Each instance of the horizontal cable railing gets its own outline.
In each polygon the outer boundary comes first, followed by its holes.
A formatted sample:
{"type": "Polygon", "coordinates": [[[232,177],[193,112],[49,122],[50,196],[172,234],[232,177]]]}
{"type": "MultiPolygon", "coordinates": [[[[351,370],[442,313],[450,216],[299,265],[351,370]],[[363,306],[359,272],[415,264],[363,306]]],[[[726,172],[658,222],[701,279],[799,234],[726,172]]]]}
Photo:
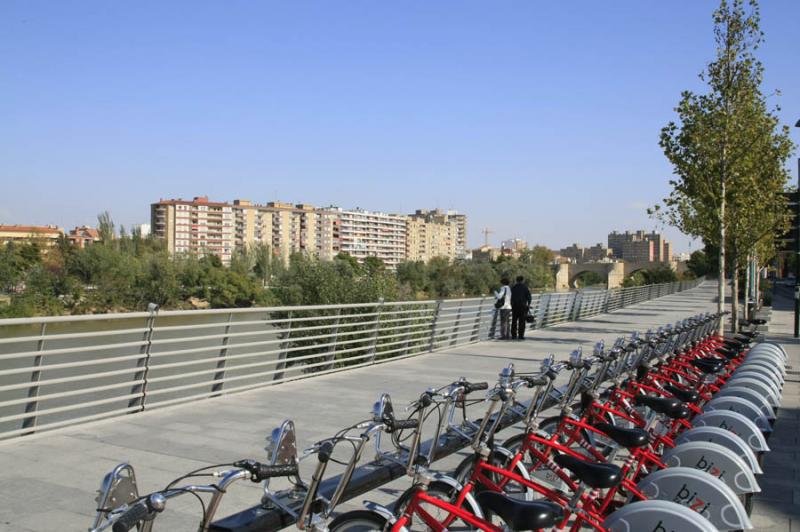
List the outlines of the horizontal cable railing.
{"type": "MultiPolygon", "coordinates": [[[[232,309],[27,318],[0,320],[0,438],[6,438],[255,388],[408,357],[492,338],[499,330],[493,297],[430,301],[381,302],[358,304],[232,309]]],[[[639,287],[535,294],[530,307],[531,328],[540,328],[609,312],[649,299],[660,297],[697,286],[696,280],[639,287]]]]}

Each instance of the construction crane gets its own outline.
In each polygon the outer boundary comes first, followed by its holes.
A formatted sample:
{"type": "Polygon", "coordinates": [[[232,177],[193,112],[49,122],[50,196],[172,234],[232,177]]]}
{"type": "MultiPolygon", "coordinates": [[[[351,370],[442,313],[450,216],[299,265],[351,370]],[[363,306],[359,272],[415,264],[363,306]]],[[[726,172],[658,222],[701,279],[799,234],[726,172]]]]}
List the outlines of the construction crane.
{"type": "Polygon", "coordinates": [[[494,231],[487,227],[482,230],[482,234],[484,235],[485,242],[485,246],[488,247],[489,245],[489,235],[494,233],[494,231]]]}

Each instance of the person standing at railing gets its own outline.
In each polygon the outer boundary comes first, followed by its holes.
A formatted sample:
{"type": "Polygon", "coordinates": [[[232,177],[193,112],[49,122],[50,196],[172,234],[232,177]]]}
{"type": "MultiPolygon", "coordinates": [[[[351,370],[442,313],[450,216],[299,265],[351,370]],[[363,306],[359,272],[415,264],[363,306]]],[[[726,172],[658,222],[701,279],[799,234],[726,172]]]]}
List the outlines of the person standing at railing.
{"type": "Polygon", "coordinates": [[[495,306],[499,315],[500,327],[500,339],[505,340],[509,340],[509,324],[512,307],[511,302],[511,290],[509,286],[510,282],[508,278],[501,278],[501,289],[495,292],[496,301],[495,306]]]}
{"type": "Polygon", "coordinates": [[[511,339],[515,339],[524,340],[526,322],[526,318],[531,304],[532,298],[531,294],[522,276],[517,276],[515,285],[511,289],[511,339]]]}

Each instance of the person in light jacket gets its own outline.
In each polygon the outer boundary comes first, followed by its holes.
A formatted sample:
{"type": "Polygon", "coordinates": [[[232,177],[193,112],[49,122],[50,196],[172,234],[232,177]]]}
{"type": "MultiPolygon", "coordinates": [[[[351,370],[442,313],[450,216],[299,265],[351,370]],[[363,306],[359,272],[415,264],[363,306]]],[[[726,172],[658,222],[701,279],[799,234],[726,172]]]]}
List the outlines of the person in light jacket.
{"type": "Polygon", "coordinates": [[[511,290],[509,286],[510,282],[508,278],[501,279],[502,286],[499,290],[495,292],[495,296],[498,303],[502,298],[503,303],[499,308],[500,334],[500,339],[506,340],[509,339],[509,324],[512,307],[511,302],[511,290]]]}

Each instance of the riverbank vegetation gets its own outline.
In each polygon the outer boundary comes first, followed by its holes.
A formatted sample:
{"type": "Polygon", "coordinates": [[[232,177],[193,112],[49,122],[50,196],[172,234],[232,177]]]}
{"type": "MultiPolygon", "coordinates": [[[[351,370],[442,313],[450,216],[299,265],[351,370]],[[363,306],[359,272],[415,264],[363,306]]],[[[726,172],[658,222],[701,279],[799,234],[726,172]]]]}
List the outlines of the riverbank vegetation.
{"type": "Polygon", "coordinates": [[[395,272],[387,269],[380,259],[370,258],[360,265],[352,256],[341,254],[331,261],[321,261],[301,255],[292,256],[287,264],[273,254],[268,246],[256,246],[235,254],[229,266],[224,266],[217,256],[196,257],[189,255],[170,256],[159,240],[115,230],[110,219],[105,213],[101,218],[102,240],[83,249],[72,246],[65,238],[47,249],[36,243],[10,243],[0,247],[0,292],[6,301],[0,301],[0,317],[118,312],[144,310],[151,301],[166,309],[223,308],[280,305],[345,304],[360,302],[482,296],[498,288],[500,277],[524,276],[532,290],[553,289],[552,252],[539,246],[525,252],[518,258],[502,257],[494,262],[432,260],[427,263],[413,262],[400,264],[395,272]]]}

